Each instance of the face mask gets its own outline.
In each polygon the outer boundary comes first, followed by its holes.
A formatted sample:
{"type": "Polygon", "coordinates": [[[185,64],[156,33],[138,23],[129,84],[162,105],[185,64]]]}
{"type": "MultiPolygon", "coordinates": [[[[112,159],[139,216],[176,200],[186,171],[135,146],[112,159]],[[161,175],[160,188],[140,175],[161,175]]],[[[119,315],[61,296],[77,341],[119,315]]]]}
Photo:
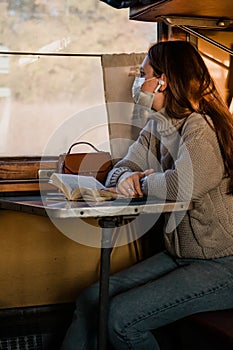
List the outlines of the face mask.
{"type": "Polygon", "coordinates": [[[141,88],[145,81],[149,81],[155,79],[155,77],[146,80],[144,77],[136,77],[132,88],[132,95],[135,103],[146,107],[149,109],[151,109],[153,102],[155,94],[153,93],[142,91],[141,88]]]}

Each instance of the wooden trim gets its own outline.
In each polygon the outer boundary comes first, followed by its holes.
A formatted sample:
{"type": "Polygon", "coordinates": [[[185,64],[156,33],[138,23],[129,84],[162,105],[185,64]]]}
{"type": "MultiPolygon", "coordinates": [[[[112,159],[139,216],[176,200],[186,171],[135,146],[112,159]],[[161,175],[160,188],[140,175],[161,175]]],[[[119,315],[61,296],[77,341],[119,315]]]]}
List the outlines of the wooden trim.
{"type": "Polygon", "coordinates": [[[129,17],[131,20],[148,21],[153,22],[161,20],[159,17],[162,16],[176,15],[182,17],[182,16],[189,17],[195,17],[220,18],[218,19],[225,18],[232,19],[232,13],[233,5],[232,0],[219,1],[207,0],[204,1],[200,0],[193,1],[181,0],[166,0],[162,1],[156,1],[152,4],[136,6],[130,8],[130,12],[129,17]]]}
{"type": "Polygon", "coordinates": [[[8,183],[6,182],[1,182],[0,180],[0,193],[19,192],[36,192],[48,190],[54,190],[54,186],[51,185],[45,182],[46,183],[39,183],[39,180],[35,181],[18,181],[8,183]]]}
{"type": "Polygon", "coordinates": [[[7,157],[3,158],[0,158],[0,180],[13,179],[38,179],[38,169],[52,169],[57,170],[57,157],[52,158],[42,159],[42,161],[40,157],[18,157],[14,158],[7,157]]]}
{"type": "MultiPolygon", "coordinates": [[[[57,171],[58,157],[49,157],[41,159],[41,157],[0,157],[0,192],[10,192],[41,191],[41,184],[39,184],[39,180],[38,171],[43,169],[44,170],[50,169],[53,171],[57,171]]],[[[51,189],[51,185],[50,187],[46,182],[43,189],[51,189]]]]}

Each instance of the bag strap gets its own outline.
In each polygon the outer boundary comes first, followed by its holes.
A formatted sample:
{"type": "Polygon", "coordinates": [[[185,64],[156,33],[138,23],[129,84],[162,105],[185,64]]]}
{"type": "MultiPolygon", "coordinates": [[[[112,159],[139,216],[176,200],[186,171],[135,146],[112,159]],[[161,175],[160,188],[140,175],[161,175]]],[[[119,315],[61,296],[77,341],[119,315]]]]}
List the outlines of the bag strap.
{"type": "Polygon", "coordinates": [[[101,152],[100,150],[95,147],[95,146],[88,142],[82,141],[74,143],[70,146],[70,147],[67,153],[68,154],[70,154],[72,148],[77,145],[84,144],[85,144],[91,147],[97,152],[101,152]]]}

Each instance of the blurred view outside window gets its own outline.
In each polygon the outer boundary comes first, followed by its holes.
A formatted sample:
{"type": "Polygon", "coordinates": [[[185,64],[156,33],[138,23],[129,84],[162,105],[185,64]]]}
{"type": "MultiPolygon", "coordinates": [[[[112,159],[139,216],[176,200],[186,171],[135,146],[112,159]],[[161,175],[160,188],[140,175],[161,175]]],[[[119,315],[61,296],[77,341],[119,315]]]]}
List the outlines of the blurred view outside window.
{"type": "MultiPolygon", "coordinates": [[[[146,52],[152,42],[156,42],[156,23],[130,21],[128,9],[117,10],[97,0],[0,0],[0,7],[0,152],[0,156],[32,156],[41,155],[53,133],[65,123],[73,114],[80,114],[80,130],[77,130],[77,138],[83,138],[90,133],[93,143],[99,143],[99,139],[107,137],[107,128],[92,130],[92,118],[96,118],[96,111],[101,111],[101,123],[106,124],[107,117],[104,109],[97,107],[104,104],[104,92],[101,62],[101,54],[110,53],[146,52]],[[91,110],[87,118],[85,118],[87,110],[91,110]]],[[[58,152],[65,152],[67,145],[63,142],[58,152]]]]}

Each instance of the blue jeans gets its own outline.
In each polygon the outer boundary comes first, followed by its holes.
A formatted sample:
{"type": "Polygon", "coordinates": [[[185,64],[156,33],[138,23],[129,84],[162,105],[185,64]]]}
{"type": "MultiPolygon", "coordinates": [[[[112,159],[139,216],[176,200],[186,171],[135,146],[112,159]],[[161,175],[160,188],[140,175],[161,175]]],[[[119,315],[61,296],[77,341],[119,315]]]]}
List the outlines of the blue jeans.
{"type": "MultiPolygon", "coordinates": [[[[160,253],[123,271],[111,276],[109,290],[110,299],[108,325],[108,338],[113,348],[120,350],[128,349],[141,350],[158,350],[159,346],[151,330],[168,324],[189,315],[204,311],[233,308],[233,256],[209,260],[195,259],[175,259],[165,253],[160,253]]],[[[78,299],[73,321],[68,330],[61,350],[91,350],[96,348],[98,313],[98,299],[99,287],[97,283],[85,289],[78,299]]]]}

